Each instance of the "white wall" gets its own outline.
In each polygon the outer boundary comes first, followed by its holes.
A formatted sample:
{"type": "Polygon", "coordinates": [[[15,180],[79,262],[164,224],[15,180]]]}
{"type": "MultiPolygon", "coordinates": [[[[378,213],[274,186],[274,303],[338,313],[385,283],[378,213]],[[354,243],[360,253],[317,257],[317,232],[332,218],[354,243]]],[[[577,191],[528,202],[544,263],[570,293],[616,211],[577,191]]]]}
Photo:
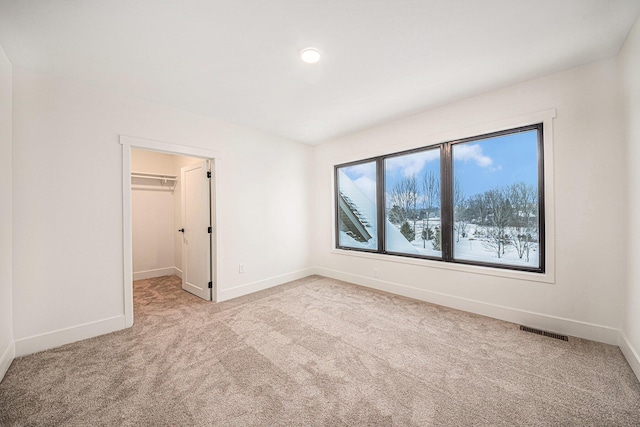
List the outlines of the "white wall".
{"type": "Polygon", "coordinates": [[[132,172],[150,173],[154,173],[171,175],[175,175],[175,167],[174,165],[176,156],[169,154],[139,149],[133,149],[131,155],[131,168],[132,172]]]}
{"type": "MultiPolygon", "coordinates": [[[[178,233],[174,223],[174,212],[175,196],[174,192],[163,190],[160,181],[155,182],[146,180],[132,179],[133,182],[144,182],[144,185],[134,185],[132,191],[132,230],[133,268],[134,280],[160,276],[174,274],[174,239],[178,233]],[[155,185],[146,185],[150,183],[155,185]]],[[[174,163],[176,156],[144,150],[132,150],[131,157],[131,170],[134,172],[176,175],[174,163]]]]}
{"type": "Polygon", "coordinates": [[[312,147],[278,138],[212,119],[15,67],[13,71],[14,99],[14,252],[14,331],[17,354],[23,354],[124,327],[122,183],[122,147],[119,143],[119,134],[191,146],[222,153],[217,165],[218,229],[218,285],[223,299],[287,281],[307,274],[310,263],[308,242],[312,147]],[[246,265],[246,274],[237,273],[240,261],[246,265]]]}
{"type": "Polygon", "coordinates": [[[624,46],[619,56],[622,81],[621,87],[625,116],[628,182],[627,239],[627,250],[625,255],[628,263],[627,285],[623,308],[624,316],[620,346],[639,379],[640,377],[640,228],[640,154],[640,20],[638,20],[628,37],[624,46]]]}
{"type": "Polygon", "coordinates": [[[0,380],[2,379],[14,356],[13,336],[12,255],[12,110],[12,67],[2,47],[0,45],[0,380]]]}
{"type": "Polygon", "coordinates": [[[316,148],[315,187],[316,201],[313,220],[314,261],[320,273],[442,304],[564,333],[617,343],[625,270],[625,249],[626,229],[624,211],[625,201],[624,148],[616,62],[613,58],[484,94],[322,144],[316,148]],[[417,264],[398,263],[385,256],[359,257],[333,251],[332,165],[339,163],[420,146],[424,143],[456,134],[460,136],[494,122],[549,109],[556,109],[557,117],[553,122],[553,138],[555,149],[555,211],[548,214],[555,218],[556,239],[548,242],[555,250],[555,284],[450,270],[429,262],[417,264]],[[380,279],[373,279],[373,267],[379,269],[380,279]]]}

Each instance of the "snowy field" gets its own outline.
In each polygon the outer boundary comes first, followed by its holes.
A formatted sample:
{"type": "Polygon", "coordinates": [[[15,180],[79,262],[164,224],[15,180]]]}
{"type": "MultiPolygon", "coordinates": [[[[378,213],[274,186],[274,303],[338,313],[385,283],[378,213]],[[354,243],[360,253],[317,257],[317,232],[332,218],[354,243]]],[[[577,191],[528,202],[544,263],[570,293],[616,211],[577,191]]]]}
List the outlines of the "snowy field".
{"type": "MultiPolygon", "coordinates": [[[[528,267],[538,267],[539,263],[538,245],[534,242],[530,244],[529,261],[526,260],[526,253],[521,259],[513,247],[507,246],[499,259],[496,252],[488,249],[482,244],[485,238],[482,234],[485,227],[474,224],[467,224],[465,237],[460,236],[458,242],[454,234],[454,259],[464,260],[528,267]]],[[[387,244],[387,250],[393,252],[440,257],[442,252],[433,249],[433,240],[424,241],[421,237],[423,228],[422,219],[415,222],[416,238],[409,243],[401,234],[400,237],[404,242],[399,241],[397,232],[388,233],[387,244]]],[[[341,244],[350,247],[368,249],[375,249],[375,238],[367,242],[359,242],[341,232],[341,244]]],[[[440,227],[440,218],[429,218],[429,228],[435,233],[436,227],[440,227]]],[[[394,227],[397,231],[400,228],[387,221],[387,227],[394,227]]],[[[409,223],[413,228],[413,222],[409,223]]]]}

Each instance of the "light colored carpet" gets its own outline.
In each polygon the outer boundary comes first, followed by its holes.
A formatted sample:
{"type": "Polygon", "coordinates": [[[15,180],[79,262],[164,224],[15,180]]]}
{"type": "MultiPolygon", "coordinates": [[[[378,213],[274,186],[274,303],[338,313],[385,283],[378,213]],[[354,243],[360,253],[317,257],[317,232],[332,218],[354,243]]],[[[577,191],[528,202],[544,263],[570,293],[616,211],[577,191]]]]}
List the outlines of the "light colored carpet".
{"type": "Polygon", "coordinates": [[[135,282],[135,327],[15,360],[0,385],[0,425],[77,426],[99,425],[164,426],[211,425],[448,426],[487,425],[640,426],[640,385],[617,347],[574,338],[566,342],[520,331],[517,325],[396,296],[316,276],[220,304],[204,302],[181,290],[179,279],[173,276],[135,282]]]}

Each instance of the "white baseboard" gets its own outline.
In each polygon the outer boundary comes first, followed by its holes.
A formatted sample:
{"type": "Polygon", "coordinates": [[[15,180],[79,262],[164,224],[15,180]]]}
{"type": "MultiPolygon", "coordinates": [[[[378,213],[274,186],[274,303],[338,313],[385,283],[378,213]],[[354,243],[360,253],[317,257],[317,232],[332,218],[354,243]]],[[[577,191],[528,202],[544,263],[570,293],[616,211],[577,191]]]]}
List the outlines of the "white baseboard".
{"type": "Polygon", "coordinates": [[[640,380],[640,355],[637,350],[633,346],[626,335],[621,329],[619,337],[619,343],[618,345],[630,366],[638,379],[640,380]]]}
{"type": "Polygon", "coordinates": [[[479,301],[408,286],[324,268],[317,267],[310,269],[312,273],[400,295],[444,306],[486,316],[548,331],[605,343],[617,346],[619,341],[619,329],[595,324],[507,307],[479,301]]]}
{"type": "Polygon", "coordinates": [[[125,315],[121,315],[110,318],[54,331],[21,339],[15,340],[15,357],[18,357],[61,346],[70,343],[94,337],[119,330],[125,329],[125,315]]]}
{"type": "Polygon", "coordinates": [[[13,341],[12,341],[0,357],[0,382],[1,382],[10,366],[15,357],[15,345],[13,341]]]}
{"type": "Polygon", "coordinates": [[[220,302],[228,300],[249,294],[272,287],[280,285],[291,281],[296,280],[312,275],[312,269],[304,269],[289,273],[238,286],[229,289],[219,290],[215,301],[220,302]]]}
{"type": "Polygon", "coordinates": [[[140,280],[159,277],[171,275],[175,275],[176,267],[166,267],[168,268],[163,268],[143,271],[133,272],[133,280],[140,280]]]}
{"type": "Polygon", "coordinates": [[[173,274],[178,277],[182,279],[182,270],[176,267],[173,267],[173,274]]]}

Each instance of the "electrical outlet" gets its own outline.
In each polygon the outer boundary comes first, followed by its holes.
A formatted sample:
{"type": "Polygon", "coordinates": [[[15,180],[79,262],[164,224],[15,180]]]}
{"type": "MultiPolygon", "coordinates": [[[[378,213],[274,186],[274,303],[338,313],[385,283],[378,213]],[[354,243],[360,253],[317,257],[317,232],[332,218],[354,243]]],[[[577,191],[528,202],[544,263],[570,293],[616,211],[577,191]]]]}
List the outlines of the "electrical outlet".
{"type": "Polygon", "coordinates": [[[239,273],[242,274],[245,272],[244,265],[245,264],[239,264],[239,273]]]}
{"type": "Polygon", "coordinates": [[[373,277],[375,278],[379,278],[379,269],[377,268],[373,268],[373,277]]]}

